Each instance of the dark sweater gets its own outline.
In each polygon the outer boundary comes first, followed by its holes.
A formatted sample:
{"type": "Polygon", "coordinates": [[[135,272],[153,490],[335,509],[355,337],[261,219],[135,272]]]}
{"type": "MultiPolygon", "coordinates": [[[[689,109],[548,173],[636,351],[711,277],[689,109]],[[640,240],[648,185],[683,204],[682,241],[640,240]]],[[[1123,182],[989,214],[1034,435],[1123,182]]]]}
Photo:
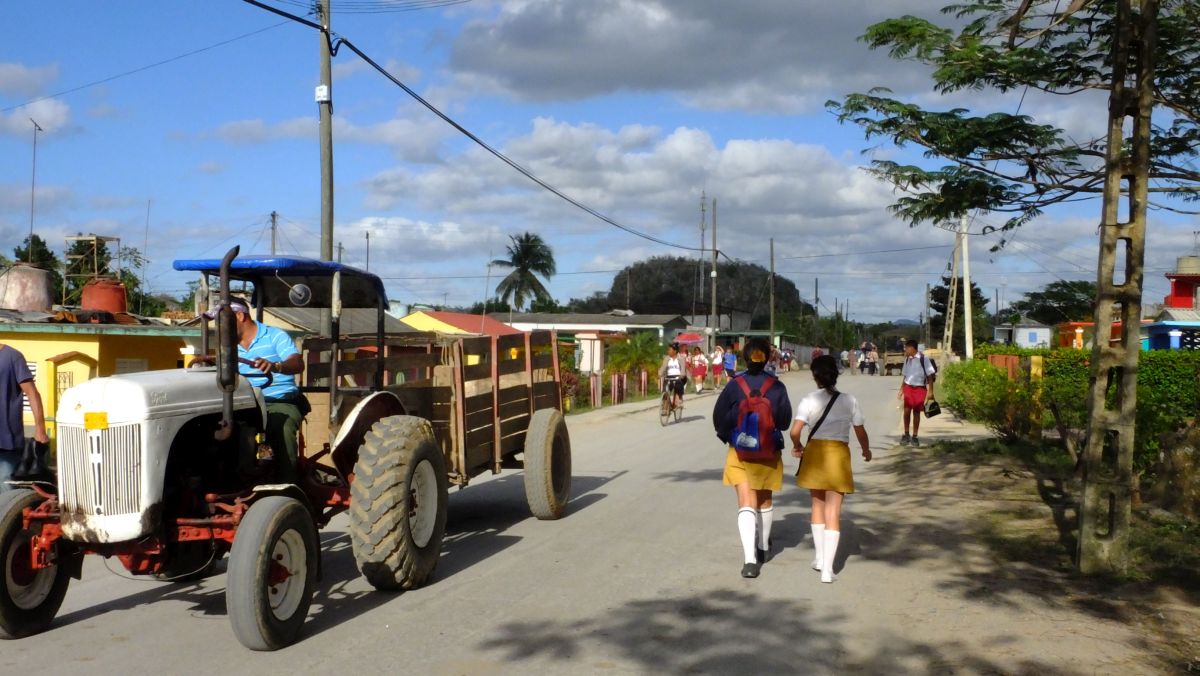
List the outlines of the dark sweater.
{"type": "MultiPolygon", "coordinates": [[[[731,379],[721,392],[715,404],[713,414],[713,423],[718,438],[727,445],[737,425],[738,411],[741,402],[746,398],[736,380],[745,379],[750,390],[761,389],[766,379],[772,377],[765,373],[754,374],[742,373],[731,379]]],[[[792,406],[785,387],[782,382],[777,380],[765,394],[772,407],[772,411],[776,428],[786,435],[790,428],[793,416],[792,406]]]]}

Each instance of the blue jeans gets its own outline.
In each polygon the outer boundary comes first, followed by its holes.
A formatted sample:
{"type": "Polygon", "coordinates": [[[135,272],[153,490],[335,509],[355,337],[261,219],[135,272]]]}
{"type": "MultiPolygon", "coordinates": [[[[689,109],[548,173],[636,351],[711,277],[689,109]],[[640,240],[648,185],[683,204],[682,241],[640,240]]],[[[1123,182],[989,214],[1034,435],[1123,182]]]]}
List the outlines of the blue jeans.
{"type": "Polygon", "coordinates": [[[12,475],[20,461],[22,457],[22,451],[0,450],[0,493],[12,489],[12,487],[4,483],[12,479],[12,475]]]}

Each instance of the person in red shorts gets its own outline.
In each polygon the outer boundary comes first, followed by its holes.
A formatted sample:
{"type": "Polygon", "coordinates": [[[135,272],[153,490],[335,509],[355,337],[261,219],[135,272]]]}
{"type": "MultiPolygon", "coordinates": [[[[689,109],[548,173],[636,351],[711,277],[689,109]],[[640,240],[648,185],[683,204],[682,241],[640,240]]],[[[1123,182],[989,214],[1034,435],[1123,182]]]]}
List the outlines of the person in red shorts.
{"type": "Polygon", "coordinates": [[[933,384],[936,378],[936,370],[932,363],[924,354],[919,352],[917,342],[911,339],[905,342],[904,352],[906,357],[902,370],[902,383],[898,396],[903,402],[903,422],[904,432],[900,444],[907,446],[919,446],[918,432],[922,415],[926,401],[933,398],[933,384]]]}

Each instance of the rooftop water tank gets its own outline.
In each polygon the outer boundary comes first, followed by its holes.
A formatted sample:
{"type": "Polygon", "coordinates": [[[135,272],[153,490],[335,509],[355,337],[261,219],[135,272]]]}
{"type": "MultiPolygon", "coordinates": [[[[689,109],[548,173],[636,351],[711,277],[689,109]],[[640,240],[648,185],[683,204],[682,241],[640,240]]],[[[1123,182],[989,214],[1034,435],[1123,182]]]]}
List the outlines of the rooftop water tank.
{"type": "Polygon", "coordinates": [[[127,312],[127,303],[126,290],[123,284],[116,279],[106,278],[96,278],[87,282],[83,287],[80,305],[82,309],[103,311],[115,314],[127,312]]]}
{"type": "Polygon", "coordinates": [[[24,263],[17,263],[0,274],[0,308],[23,311],[49,311],[53,304],[51,292],[52,282],[50,272],[24,263]]]}
{"type": "Polygon", "coordinates": [[[1180,274],[1200,274],[1200,256],[1191,255],[1193,256],[1183,256],[1177,258],[1177,267],[1176,272],[1180,274]]]}

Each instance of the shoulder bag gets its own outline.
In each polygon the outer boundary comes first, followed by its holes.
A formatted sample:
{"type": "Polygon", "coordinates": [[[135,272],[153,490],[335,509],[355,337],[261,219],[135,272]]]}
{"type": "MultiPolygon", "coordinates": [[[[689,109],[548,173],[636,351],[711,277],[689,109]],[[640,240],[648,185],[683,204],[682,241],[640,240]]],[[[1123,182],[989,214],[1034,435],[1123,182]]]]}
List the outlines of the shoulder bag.
{"type": "MultiPolygon", "coordinates": [[[[840,394],[840,390],[832,395],[823,412],[815,424],[810,427],[810,430],[806,444],[811,442],[814,435],[826,418],[836,400],[840,394]]],[[[798,464],[796,475],[799,476],[800,468],[798,464]]],[[[803,458],[801,458],[801,463],[803,462],[803,458]]]]}

